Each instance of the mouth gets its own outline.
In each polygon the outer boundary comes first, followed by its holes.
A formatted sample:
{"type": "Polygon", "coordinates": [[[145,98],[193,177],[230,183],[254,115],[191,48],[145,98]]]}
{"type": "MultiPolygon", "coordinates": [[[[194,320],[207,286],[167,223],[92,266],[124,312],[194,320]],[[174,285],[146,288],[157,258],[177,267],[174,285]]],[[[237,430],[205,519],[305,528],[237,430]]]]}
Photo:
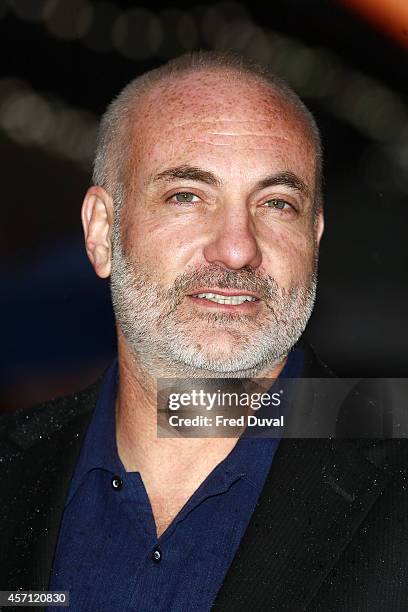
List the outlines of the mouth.
{"type": "Polygon", "coordinates": [[[199,289],[188,295],[191,300],[198,305],[219,310],[243,312],[251,312],[258,308],[261,300],[259,296],[253,292],[233,289],[202,288],[204,289],[199,289]]]}

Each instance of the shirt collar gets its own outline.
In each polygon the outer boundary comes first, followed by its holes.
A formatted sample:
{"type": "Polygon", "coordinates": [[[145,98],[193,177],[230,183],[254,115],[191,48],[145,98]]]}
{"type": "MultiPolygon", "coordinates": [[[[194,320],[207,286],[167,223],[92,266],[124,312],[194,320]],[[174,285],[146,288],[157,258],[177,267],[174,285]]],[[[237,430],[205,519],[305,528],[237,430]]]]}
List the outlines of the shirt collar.
{"type": "MultiPolygon", "coordinates": [[[[109,471],[113,474],[124,475],[125,469],[119,457],[116,440],[115,405],[118,382],[118,362],[116,357],[105,375],[92,419],[88,428],[73,477],[65,505],[70,502],[87,473],[94,469],[103,469],[109,471]]],[[[222,479],[227,475],[228,482],[243,475],[243,466],[253,465],[262,461],[262,454],[268,451],[269,446],[277,443],[277,439],[241,439],[228,456],[224,465],[225,470],[222,479]]],[[[295,346],[289,354],[287,361],[281,373],[280,378],[297,378],[302,376],[304,357],[300,347],[295,346]]],[[[252,481],[256,480],[259,472],[254,465],[255,469],[251,469],[252,481]]]]}
{"type": "Polygon", "coordinates": [[[302,377],[304,368],[304,353],[301,347],[297,343],[289,353],[286,363],[279,377],[280,378],[298,378],[302,377]]]}

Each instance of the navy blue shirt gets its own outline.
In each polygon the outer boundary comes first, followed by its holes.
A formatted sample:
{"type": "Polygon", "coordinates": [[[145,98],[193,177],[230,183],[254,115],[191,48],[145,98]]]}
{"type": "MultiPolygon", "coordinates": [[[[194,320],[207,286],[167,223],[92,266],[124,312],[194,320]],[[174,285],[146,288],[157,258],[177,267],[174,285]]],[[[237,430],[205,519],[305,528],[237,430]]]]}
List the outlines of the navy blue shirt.
{"type": "MultiPolygon", "coordinates": [[[[213,470],[188,501],[162,535],[158,539],[150,502],[140,472],[126,472],[117,452],[115,429],[115,406],[118,370],[116,360],[105,376],[98,401],[85,438],[67,497],[55,555],[49,590],[68,590],[70,594],[70,609],[80,612],[155,611],[202,611],[209,610],[223,582],[255,507],[279,443],[278,439],[240,439],[226,458],[213,470]]],[[[294,349],[280,377],[297,377],[301,375],[303,360],[301,349],[294,349]]],[[[49,611],[58,609],[50,606],[49,611]]]]}

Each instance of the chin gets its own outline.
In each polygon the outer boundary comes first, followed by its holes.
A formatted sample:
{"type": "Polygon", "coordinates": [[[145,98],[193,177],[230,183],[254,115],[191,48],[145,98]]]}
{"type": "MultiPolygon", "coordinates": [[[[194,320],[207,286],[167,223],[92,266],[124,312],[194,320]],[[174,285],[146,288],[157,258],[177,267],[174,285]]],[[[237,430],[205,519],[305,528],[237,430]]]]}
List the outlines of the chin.
{"type": "Polygon", "coordinates": [[[248,338],[241,333],[231,330],[220,329],[212,331],[207,330],[204,334],[196,340],[193,336],[191,339],[192,352],[206,357],[210,360],[222,360],[229,361],[238,358],[247,348],[248,338]]]}
{"type": "Polygon", "coordinates": [[[246,350],[237,350],[237,345],[233,343],[223,343],[221,347],[219,340],[214,339],[214,346],[210,340],[203,346],[198,343],[194,346],[185,347],[179,351],[177,356],[185,365],[194,369],[214,372],[225,376],[242,375],[243,372],[257,368],[259,364],[254,361],[254,355],[251,356],[245,355],[246,350]]]}

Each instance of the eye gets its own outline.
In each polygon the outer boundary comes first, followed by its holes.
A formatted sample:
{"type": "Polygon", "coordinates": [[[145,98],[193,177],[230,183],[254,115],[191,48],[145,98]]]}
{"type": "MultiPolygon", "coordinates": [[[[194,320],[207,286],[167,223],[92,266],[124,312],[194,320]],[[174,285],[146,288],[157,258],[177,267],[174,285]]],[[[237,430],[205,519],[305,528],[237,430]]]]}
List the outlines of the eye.
{"type": "Polygon", "coordinates": [[[265,206],[269,208],[273,208],[277,210],[285,210],[291,208],[293,208],[291,204],[284,200],[276,198],[264,202],[264,206],[265,206]]]}
{"type": "Polygon", "coordinates": [[[175,194],[168,200],[178,203],[192,203],[200,200],[199,199],[195,194],[194,194],[190,192],[179,192],[175,194]]]}

